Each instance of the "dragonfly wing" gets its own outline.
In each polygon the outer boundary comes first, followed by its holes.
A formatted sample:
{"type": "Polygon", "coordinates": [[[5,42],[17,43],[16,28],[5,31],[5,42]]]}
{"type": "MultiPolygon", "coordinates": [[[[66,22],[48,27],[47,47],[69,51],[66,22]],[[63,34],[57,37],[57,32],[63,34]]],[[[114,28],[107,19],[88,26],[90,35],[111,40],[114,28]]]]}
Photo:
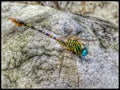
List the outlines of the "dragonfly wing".
{"type": "Polygon", "coordinates": [[[97,39],[86,39],[80,38],[76,38],[76,40],[88,41],[97,41],[97,39]]]}

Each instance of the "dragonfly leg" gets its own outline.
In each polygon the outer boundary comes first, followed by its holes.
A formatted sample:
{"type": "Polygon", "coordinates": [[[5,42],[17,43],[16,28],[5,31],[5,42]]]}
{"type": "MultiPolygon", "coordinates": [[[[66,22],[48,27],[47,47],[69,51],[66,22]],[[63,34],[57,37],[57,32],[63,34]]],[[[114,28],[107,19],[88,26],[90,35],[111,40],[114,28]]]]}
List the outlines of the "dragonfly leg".
{"type": "Polygon", "coordinates": [[[67,49],[65,49],[65,53],[69,53],[71,52],[67,49]]]}
{"type": "Polygon", "coordinates": [[[86,63],[85,62],[89,63],[93,61],[92,60],[91,58],[86,58],[82,56],[79,56],[80,59],[82,64],[86,63]]]}
{"type": "Polygon", "coordinates": [[[84,58],[81,56],[79,56],[80,59],[82,64],[83,64],[84,58]]]}

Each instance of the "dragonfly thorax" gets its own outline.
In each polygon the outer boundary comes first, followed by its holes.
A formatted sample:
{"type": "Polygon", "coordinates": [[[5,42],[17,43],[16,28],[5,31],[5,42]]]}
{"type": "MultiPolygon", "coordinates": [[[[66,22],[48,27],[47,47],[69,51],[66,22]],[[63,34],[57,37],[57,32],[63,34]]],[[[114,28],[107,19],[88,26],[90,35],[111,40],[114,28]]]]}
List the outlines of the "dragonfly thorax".
{"type": "Polygon", "coordinates": [[[76,54],[81,55],[82,51],[82,47],[83,47],[81,43],[76,40],[68,40],[66,44],[66,48],[70,51],[76,54]]]}

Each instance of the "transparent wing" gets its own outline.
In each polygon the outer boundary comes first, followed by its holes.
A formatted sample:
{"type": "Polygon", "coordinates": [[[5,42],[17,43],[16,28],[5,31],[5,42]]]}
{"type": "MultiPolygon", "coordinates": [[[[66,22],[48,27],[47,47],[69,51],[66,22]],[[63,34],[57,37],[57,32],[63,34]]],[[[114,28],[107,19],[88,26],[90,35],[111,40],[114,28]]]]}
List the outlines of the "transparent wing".
{"type": "Polygon", "coordinates": [[[86,39],[80,38],[76,38],[76,40],[89,41],[87,42],[92,41],[97,41],[97,39],[86,39]]]}

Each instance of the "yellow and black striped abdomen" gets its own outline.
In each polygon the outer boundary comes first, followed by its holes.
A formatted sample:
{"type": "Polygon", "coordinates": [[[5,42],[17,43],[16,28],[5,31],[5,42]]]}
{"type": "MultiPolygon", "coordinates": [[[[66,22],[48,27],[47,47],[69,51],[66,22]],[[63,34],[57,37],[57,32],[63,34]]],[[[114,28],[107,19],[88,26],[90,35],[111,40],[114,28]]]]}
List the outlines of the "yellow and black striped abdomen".
{"type": "Polygon", "coordinates": [[[66,43],[66,50],[67,48],[70,52],[71,51],[76,54],[80,55],[82,52],[82,44],[76,40],[68,40],[66,43]]]}

